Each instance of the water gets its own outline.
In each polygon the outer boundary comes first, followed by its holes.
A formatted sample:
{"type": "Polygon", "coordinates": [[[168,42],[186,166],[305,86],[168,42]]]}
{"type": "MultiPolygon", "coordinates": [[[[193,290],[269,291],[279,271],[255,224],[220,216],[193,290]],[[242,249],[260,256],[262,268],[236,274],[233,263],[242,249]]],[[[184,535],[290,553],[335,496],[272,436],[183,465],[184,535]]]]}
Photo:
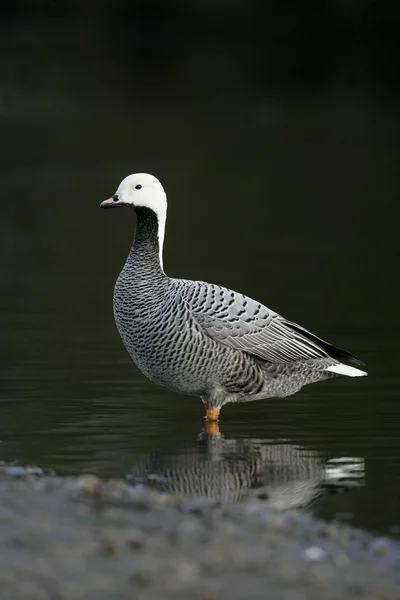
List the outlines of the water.
{"type": "Polygon", "coordinates": [[[0,460],[37,465],[64,474],[92,472],[105,477],[159,475],[159,485],[169,473],[176,484],[190,486],[190,465],[195,465],[200,488],[207,472],[214,490],[227,493],[226,473],[243,473],[243,485],[232,499],[264,492],[281,503],[308,504],[317,515],[349,519],[353,524],[376,531],[397,533],[399,526],[400,467],[398,342],[400,331],[398,304],[398,194],[399,118],[397,105],[369,86],[332,81],[323,88],[278,93],[265,90],[254,73],[223,48],[209,48],[164,65],[165,79],[149,79],[135,67],[130,73],[101,47],[89,46],[83,54],[67,52],[69,40],[46,38],[40,42],[26,37],[15,55],[16,65],[29,50],[34,86],[10,78],[11,103],[2,108],[2,200],[1,239],[0,460]],[[217,282],[248,294],[364,360],[370,377],[361,379],[341,378],[307,387],[292,398],[225,407],[221,413],[220,434],[205,434],[202,401],[173,394],[148,383],[131,363],[114,327],[111,304],[113,285],[131,243],[135,220],[121,211],[100,211],[98,207],[127,173],[144,170],[152,172],[164,181],[170,201],[164,261],[169,275],[217,282]],[[346,458],[357,469],[351,473],[358,485],[347,492],[318,498],[322,486],[342,472],[332,459],[346,458]],[[58,61],[57,73],[52,67],[54,56],[58,61]]]}

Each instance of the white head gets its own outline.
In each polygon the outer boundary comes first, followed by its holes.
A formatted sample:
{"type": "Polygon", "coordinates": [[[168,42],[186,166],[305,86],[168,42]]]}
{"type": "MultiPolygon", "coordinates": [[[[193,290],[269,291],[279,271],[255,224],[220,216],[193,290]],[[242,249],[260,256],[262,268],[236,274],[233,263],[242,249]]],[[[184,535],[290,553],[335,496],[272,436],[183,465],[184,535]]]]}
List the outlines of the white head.
{"type": "Polygon", "coordinates": [[[158,231],[160,255],[160,262],[162,268],[162,253],[164,237],[167,206],[167,198],[164,190],[159,180],[152,175],[145,173],[136,173],[128,176],[122,180],[115,194],[110,198],[101,203],[101,208],[114,208],[128,206],[134,209],[138,207],[145,207],[151,210],[156,214],[158,221],[158,231]]]}

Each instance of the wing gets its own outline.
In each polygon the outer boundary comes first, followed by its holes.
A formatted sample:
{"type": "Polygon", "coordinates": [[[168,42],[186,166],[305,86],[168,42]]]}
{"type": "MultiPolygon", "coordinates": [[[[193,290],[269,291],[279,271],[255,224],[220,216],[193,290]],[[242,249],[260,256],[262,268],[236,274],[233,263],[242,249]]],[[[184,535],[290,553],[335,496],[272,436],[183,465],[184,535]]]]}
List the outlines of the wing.
{"type": "Polygon", "coordinates": [[[236,349],[244,351],[267,362],[278,363],[330,357],[339,360],[346,360],[360,365],[360,361],[348,353],[332,346],[296,324],[286,320],[278,314],[258,302],[238,293],[223,287],[212,284],[182,280],[176,280],[179,294],[187,305],[194,319],[210,337],[236,349]]]}

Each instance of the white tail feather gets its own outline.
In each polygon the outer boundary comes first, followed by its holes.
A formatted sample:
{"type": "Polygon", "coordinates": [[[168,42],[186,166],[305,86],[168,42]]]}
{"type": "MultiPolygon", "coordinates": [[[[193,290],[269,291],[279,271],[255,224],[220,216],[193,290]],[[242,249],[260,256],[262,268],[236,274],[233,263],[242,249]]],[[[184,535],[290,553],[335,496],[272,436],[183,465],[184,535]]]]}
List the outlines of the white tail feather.
{"type": "Polygon", "coordinates": [[[367,376],[367,372],[361,370],[350,366],[340,363],[326,368],[325,370],[342,375],[353,377],[367,376]]]}

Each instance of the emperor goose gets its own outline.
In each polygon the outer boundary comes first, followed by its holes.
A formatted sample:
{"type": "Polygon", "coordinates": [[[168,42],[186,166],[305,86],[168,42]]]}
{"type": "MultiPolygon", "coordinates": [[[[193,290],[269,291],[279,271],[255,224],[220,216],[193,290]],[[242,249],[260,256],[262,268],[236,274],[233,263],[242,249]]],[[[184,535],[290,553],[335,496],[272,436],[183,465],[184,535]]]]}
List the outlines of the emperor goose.
{"type": "Polygon", "coordinates": [[[296,392],[304,385],[337,375],[362,376],[368,373],[347,364],[363,365],[355,356],[324,341],[300,326],[287,320],[262,304],[244,295],[218,285],[197,281],[170,278],[164,273],[162,255],[167,209],[166,194],[159,180],[150,174],[138,173],[124,178],[114,195],[100,204],[102,208],[129,207],[135,211],[137,219],[136,234],[127,259],[115,285],[113,302],[115,321],[122,340],[136,365],[151,380],[172,390],[189,395],[200,396],[206,408],[207,421],[216,421],[222,406],[228,403],[287,396],[296,392]]]}

